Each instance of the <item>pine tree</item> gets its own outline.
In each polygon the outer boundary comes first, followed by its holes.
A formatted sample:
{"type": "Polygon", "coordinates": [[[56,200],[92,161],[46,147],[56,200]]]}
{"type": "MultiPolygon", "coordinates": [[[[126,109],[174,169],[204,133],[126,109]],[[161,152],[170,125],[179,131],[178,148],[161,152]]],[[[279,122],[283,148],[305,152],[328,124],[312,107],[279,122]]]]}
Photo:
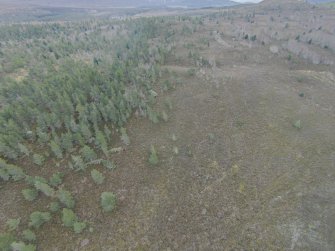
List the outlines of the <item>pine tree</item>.
{"type": "Polygon", "coordinates": [[[63,158],[62,151],[58,144],[53,140],[52,140],[49,145],[50,145],[50,147],[53,153],[58,159],[62,159],[63,158]]]}
{"type": "Polygon", "coordinates": [[[69,208],[73,208],[75,204],[75,202],[73,198],[73,197],[70,192],[62,189],[60,189],[57,193],[56,195],[60,202],[65,205],[65,206],[69,208]]]}
{"type": "Polygon", "coordinates": [[[38,228],[42,225],[47,222],[51,219],[51,217],[50,213],[46,212],[42,212],[36,211],[30,215],[30,219],[29,226],[33,227],[38,228]]]}
{"type": "Polygon", "coordinates": [[[85,145],[80,151],[81,155],[86,162],[90,162],[96,159],[97,159],[97,155],[92,148],[91,148],[87,145],[85,145]]]}
{"type": "Polygon", "coordinates": [[[77,221],[77,217],[74,212],[70,209],[66,208],[63,208],[62,213],[62,221],[64,225],[64,226],[69,227],[73,227],[74,223],[77,221]]]}
{"type": "Polygon", "coordinates": [[[105,178],[103,174],[97,170],[95,169],[94,168],[91,172],[91,176],[95,183],[99,185],[101,185],[104,181],[105,178]]]}
{"type": "Polygon", "coordinates": [[[34,185],[34,186],[36,189],[36,190],[40,191],[45,194],[45,195],[49,197],[53,197],[55,193],[54,189],[52,188],[47,184],[43,182],[37,181],[36,181],[34,185]]]}
{"type": "Polygon", "coordinates": [[[103,211],[107,212],[111,212],[116,206],[116,195],[114,193],[110,192],[103,192],[101,195],[101,205],[103,209],[103,211]]]}
{"type": "Polygon", "coordinates": [[[107,142],[103,133],[99,130],[97,130],[96,133],[95,143],[96,145],[97,146],[106,154],[104,155],[108,154],[108,149],[107,151],[108,145],[107,147],[107,142]]]}

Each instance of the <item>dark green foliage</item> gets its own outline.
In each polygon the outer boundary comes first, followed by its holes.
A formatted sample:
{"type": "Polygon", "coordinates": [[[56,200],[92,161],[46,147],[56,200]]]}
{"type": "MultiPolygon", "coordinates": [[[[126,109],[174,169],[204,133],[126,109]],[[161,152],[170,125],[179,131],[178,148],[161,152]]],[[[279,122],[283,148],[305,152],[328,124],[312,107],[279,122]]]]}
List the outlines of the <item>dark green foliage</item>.
{"type": "Polygon", "coordinates": [[[25,175],[22,169],[23,168],[18,167],[14,165],[9,164],[6,166],[7,172],[11,178],[12,180],[17,181],[18,181],[25,178],[25,175]]]}
{"type": "Polygon", "coordinates": [[[21,153],[27,156],[31,155],[30,154],[30,152],[26,146],[20,143],[19,142],[18,147],[21,153]]]}
{"type": "Polygon", "coordinates": [[[101,195],[101,205],[103,209],[103,211],[107,212],[111,212],[116,206],[116,195],[114,193],[110,192],[103,192],[101,195]]]}
{"type": "Polygon", "coordinates": [[[101,185],[104,181],[105,178],[103,174],[97,170],[95,169],[94,168],[91,172],[91,176],[95,183],[99,185],[101,185]]]}
{"type": "Polygon", "coordinates": [[[49,205],[49,207],[50,211],[55,213],[56,212],[60,209],[60,205],[59,202],[55,201],[57,202],[51,202],[49,205]]]}
{"type": "Polygon", "coordinates": [[[86,228],[87,224],[84,222],[75,222],[73,225],[74,232],[77,234],[78,234],[82,233],[85,228],[86,228]]]}
{"type": "Polygon", "coordinates": [[[33,163],[39,166],[42,166],[45,160],[45,159],[42,155],[38,154],[34,154],[33,157],[33,163]]]}
{"type": "Polygon", "coordinates": [[[33,227],[38,228],[42,225],[47,222],[51,219],[51,217],[50,213],[46,212],[42,212],[36,211],[37,212],[33,212],[30,216],[30,219],[29,226],[33,227]]]}
{"type": "Polygon", "coordinates": [[[17,230],[18,227],[21,221],[21,219],[19,218],[17,219],[11,219],[7,220],[6,224],[9,231],[12,231],[17,230]]]}
{"type": "Polygon", "coordinates": [[[102,163],[104,167],[111,170],[116,168],[116,166],[114,162],[109,160],[102,160],[102,163]]]}
{"type": "Polygon", "coordinates": [[[64,174],[60,172],[56,172],[58,173],[53,174],[49,181],[49,184],[54,187],[56,187],[62,184],[63,180],[64,174]]]}
{"type": "Polygon", "coordinates": [[[97,159],[97,155],[92,148],[87,145],[85,145],[80,151],[81,155],[85,162],[89,162],[97,159]]]}
{"type": "Polygon", "coordinates": [[[50,144],[49,144],[52,151],[55,156],[59,159],[61,159],[63,157],[62,150],[58,144],[55,141],[51,141],[50,144]]]}
{"type": "Polygon", "coordinates": [[[31,176],[26,176],[25,180],[27,184],[34,186],[37,181],[44,183],[47,183],[47,180],[45,178],[38,176],[33,177],[31,176]]]}
{"type": "Polygon", "coordinates": [[[26,244],[22,242],[14,242],[11,244],[11,248],[16,251],[36,251],[36,246],[32,244],[26,244]]]}
{"type": "Polygon", "coordinates": [[[72,158],[72,162],[73,168],[77,171],[81,171],[85,170],[87,166],[85,162],[84,161],[81,156],[77,155],[72,155],[71,158],[72,158]]]}
{"type": "Polygon", "coordinates": [[[34,201],[36,198],[38,194],[38,191],[35,189],[24,189],[23,191],[22,189],[22,194],[24,198],[28,201],[34,201]]]}
{"type": "Polygon", "coordinates": [[[301,121],[302,120],[298,120],[293,123],[293,127],[294,127],[299,130],[302,128],[301,121]]]}
{"type": "Polygon", "coordinates": [[[148,107],[147,112],[147,113],[149,120],[156,124],[157,122],[158,124],[159,120],[157,112],[156,112],[152,109],[148,107]]]}
{"type": "Polygon", "coordinates": [[[5,181],[8,181],[10,178],[10,176],[6,168],[1,168],[0,166],[0,178],[5,181]]]}
{"type": "MultiPolygon", "coordinates": [[[[149,100],[153,101],[153,84],[157,82],[161,74],[159,65],[164,63],[171,49],[168,45],[174,34],[161,18],[150,18],[124,23],[125,36],[105,36],[115,28],[109,19],[96,20],[63,24],[23,25],[5,25],[0,28],[1,40],[12,41],[1,45],[1,69],[8,73],[24,67],[29,73],[22,81],[6,80],[2,84],[0,92],[2,107],[0,114],[0,132],[7,132],[0,134],[0,156],[15,160],[19,157],[32,155],[32,148],[35,152],[31,160],[37,165],[42,166],[49,155],[45,152],[41,154],[40,149],[51,149],[53,156],[59,159],[81,147],[93,144],[107,156],[111,137],[117,128],[123,127],[133,112],[137,109],[143,115],[147,114],[153,122],[158,123],[158,114],[149,108],[149,100]],[[77,55],[83,55],[93,51],[98,55],[109,55],[105,57],[94,55],[93,65],[77,60],[77,55]],[[154,46],[150,43],[153,38],[162,41],[154,46]],[[161,35],[165,36],[165,40],[161,39],[161,35]]],[[[95,149],[89,152],[80,152],[85,163],[95,160],[95,149]]],[[[72,163],[75,169],[83,170],[85,167],[78,157],[72,163]]],[[[125,131],[121,131],[121,137],[125,144],[129,144],[129,139],[125,131]]],[[[185,24],[184,32],[193,32],[196,28],[185,24]]],[[[0,169],[2,179],[9,179],[6,170],[0,169]]]]}
{"type": "Polygon", "coordinates": [[[36,241],[36,235],[32,230],[28,229],[27,229],[23,231],[22,234],[23,239],[29,242],[33,242],[36,241]]]}
{"type": "Polygon", "coordinates": [[[74,223],[77,221],[77,217],[74,212],[70,209],[66,208],[63,208],[62,213],[62,221],[64,225],[64,226],[69,227],[73,227],[74,223]]]}
{"type": "Polygon", "coordinates": [[[62,149],[66,152],[71,152],[71,151],[73,147],[73,140],[72,135],[69,131],[68,133],[62,134],[61,139],[61,145],[62,149]]]}
{"type": "Polygon", "coordinates": [[[73,197],[70,192],[62,189],[60,189],[57,193],[56,195],[60,202],[65,205],[65,206],[69,208],[73,208],[75,204],[74,198],[73,197]]]}
{"type": "Polygon", "coordinates": [[[100,130],[96,130],[95,137],[95,143],[97,147],[98,147],[107,155],[106,153],[108,152],[108,146],[107,141],[104,135],[100,130]]]}
{"type": "Polygon", "coordinates": [[[128,136],[125,128],[121,128],[120,130],[121,134],[121,140],[125,145],[129,145],[130,144],[130,140],[128,136]]]}
{"type": "Polygon", "coordinates": [[[11,164],[7,164],[4,160],[0,158],[0,178],[6,181],[7,181],[10,179],[15,180],[13,181],[18,181],[26,177],[25,176],[25,175],[22,169],[22,168],[16,166],[11,164]]]}
{"type": "Polygon", "coordinates": [[[157,165],[159,161],[155,147],[152,145],[150,149],[149,163],[152,165],[157,165]]]}
{"type": "Polygon", "coordinates": [[[36,181],[34,185],[34,186],[36,189],[36,190],[40,191],[44,194],[49,197],[53,197],[55,194],[55,192],[53,188],[51,187],[46,183],[38,181],[36,181]]]}
{"type": "Polygon", "coordinates": [[[11,248],[11,244],[15,241],[15,237],[11,234],[7,233],[0,233],[0,250],[3,251],[8,251],[12,250],[11,248]]]}

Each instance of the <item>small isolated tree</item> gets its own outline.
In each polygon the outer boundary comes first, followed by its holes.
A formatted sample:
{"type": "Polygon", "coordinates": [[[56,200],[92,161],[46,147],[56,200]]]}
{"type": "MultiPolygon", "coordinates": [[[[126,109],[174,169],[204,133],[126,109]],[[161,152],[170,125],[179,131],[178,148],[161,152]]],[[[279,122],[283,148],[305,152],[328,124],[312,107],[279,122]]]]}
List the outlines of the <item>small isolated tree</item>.
{"type": "Polygon", "coordinates": [[[11,245],[12,250],[19,251],[36,251],[36,246],[32,244],[26,244],[22,242],[13,242],[11,245]]]}
{"type": "Polygon", "coordinates": [[[95,169],[94,168],[91,172],[91,176],[95,183],[99,185],[101,185],[104,181],[105,178],[103,174],[97,170],[95,169]]]}
{"type": "Polygon", "coordinates": [[[25,174],[21,167],[16,166],[16,165],[9,164],[6,166],[7,172],[11,178],[12,180],[17,181],[21,180],[21,179],[25,178],[26,175],[25,174]]]}
{"type": "Polygon", "coordinates": [[[167,122],[169,118],[166,112],[164,111],[163,110],[161,114],[161,118],[162,118],[164,122],[167,122]]]}
{"type": "Polygon", "coordinates": [[[23,196],[26,200],[31,202],[31,201],[35,200],[38,194],[38,191],[35,189],[24,189],[23,191],[22,189],[22,194],[23,196]]]}
{"type": "Polygon", "coordinates": [[[22,234],[23,239],[29,242],[33,242],[36,241],[36,235],[32,230],[28,229],[27,229],[23,231],[22,234]]]}
{"type": "Polygon", "coordinates": [[[28,174],[25,178],[26,183],[30,185],[34,186],[35,182],[37,181],[45,183],[47,183],[47,180],[45,178],[38,176],[34,176],[36,177],[28,176],[28,174]]]}
{"type": "Polygon", "coordinates": [[[116,166],[114,162],[109,160],[102,160],[102,162],[101,162],[105,168],[109,169],[111,170],[116,168],[116,166]]]}
{"type": "Polygon", "coordinates": [[[55,201],[53,203],[52,201],[49,205],[49,207],[50,211],[55,213],[56,212],[60,209],[60,205],[59,202],[55,201]]]}
{"type": "Polygon", "coordinates": [[[47,184],[43,182],[37,181],[36,181],[34,185],[34,186],[36,189],[36,190],[40,191],[45,194],[45,195],[49,197],[53,197],[55,193],[54,189],[47,184]]]}
{"type": "Polygon", "coordinates": [[[86,165],[84,162],[84,161],[81,156],[77,155],[72,155],[71,158],[72,158],[73,166],[76,170],[80,171],[85,170],[87,166],[86,165]]]}
{"type": "Polygon", "coordinates": [[[86,227],[87,224],[84,222],[75,222],[73,225],[74,232],[77,234],[83,233],[82,232],[86,227]]]}
{"type": "Polygon", "coordinates": [[[43,212],[35,211],[30,215],[30,219],[29,226],[33,227],[38,228],[42,225],[47,222],[51,219],[51,216],[49,212],[43,212]]]}
{"type": "Polygon", "coordinates": [[[58,173],[53,174],[49,181],[50,185],[54,187],[56,187],[62,184],[63,180],[64,174],[60,172],[56,172],[58,173]]]}
{"type": "Polygon", "coordinates": [[[110,212],[115,208],[116,204],[116,195],[114,193],[110,192],[103,192],[101,195],[101,205],[103,209],[104,212],[110,212]]]}
{"type": "Polygon", "coordinates": [[[157,165],[159,161],[158,158],[157,153],[154,146],[152,145],[150,150],[149,163],[152,165],[157,165]]]}
{"type": "Polygon", "coordinates": [[[62,221],[64,225],[64,226],[69,227],[73,227],[74,223],[77,221],[77,217],[74,212],[70,209],[66,208],[63,208],[62,213],[62,221]]]}
{"type": "Polygon", "coordinates": [[[15,241],[15,237],[11,234],[7,233],[2,234],[1,232],[0,235],[0,250],[3,251],[8,251],[12,250],[11,248],[11,244],[15,241]]]}
{"type": "Polygon", "coordinates": [[[97,155],[92,148],[86,145],[80,150],[81,155],[86,162],[89,162],[94,160],[97,159],[97,155]]]}
{"type": "Polygon", "coordinates": [[[75,202],[73,198],[73,197],[70,192],[62,189],[60,189],[57,193],[57,195],[56,195],[60,202],[65,205],[65,206],[69,208],[73,208],[75,204],[75,202]]]}
{"type": "Polygon", "coordinates": [[[121,128],[120,130],[121,134],[121,140],[125,145],[129,145],[130,144],[130,140],[128,136],[125,128],[121,128]]]}
{"type": "Polygon", "coordinates": [[[301,129],[302,128],[301,121],[302,120],[298,120],[294,122],[293,125],[296,129],[301,129]]]}
{"type": "Polygon", "coordinates": [[[7,220],[6,224],[9,231],[13,231],[17,230],[18,227],[21,221],[21,219],[19,218],[15,219],[11,219],[7,220]]]}

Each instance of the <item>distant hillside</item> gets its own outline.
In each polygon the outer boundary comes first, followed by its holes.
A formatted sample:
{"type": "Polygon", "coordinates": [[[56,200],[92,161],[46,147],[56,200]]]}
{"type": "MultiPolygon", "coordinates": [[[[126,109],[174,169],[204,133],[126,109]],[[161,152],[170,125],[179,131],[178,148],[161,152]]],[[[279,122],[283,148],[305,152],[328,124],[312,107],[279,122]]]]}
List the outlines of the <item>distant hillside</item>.
{"type": "Polygon", "coordinates": [[[56,0],[58,1],[52,0],[0,0],[0,4],[3,3],[9,4],[32,5],[44,6],[61,7],[111,7],[109,8],[118,7],[180,7],[196,8],[207,7],[213,7],[232,6],[238,4],[236,2],[228,0],[56,0]]]}
{"type": "Polygon", "coordinates": [[[314,4],[318,4],[325,3],[334,2],[334,0],[309,0],[307,1],[314,4]]]}
{"type": "Polygon", "coordinates": [[[321,5],[327,7],[331,8],[335,8],[335,1],[333,1],[331,2],[321,3],[321,5]]]}

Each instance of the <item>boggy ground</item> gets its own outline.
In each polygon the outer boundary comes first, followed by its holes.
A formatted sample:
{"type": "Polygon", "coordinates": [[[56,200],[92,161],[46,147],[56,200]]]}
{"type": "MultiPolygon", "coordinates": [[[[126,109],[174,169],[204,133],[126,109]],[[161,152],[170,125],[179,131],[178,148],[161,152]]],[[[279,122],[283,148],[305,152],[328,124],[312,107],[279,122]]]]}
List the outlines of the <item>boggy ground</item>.
{"type": "MultiPolygon", "coordinates": [[[[43,233],[38,240],[40,250],[219,250],[335,250],[335,121],[334,110],[335,82],[334,69],[328,65],[312,65],[293,56],[292,60],[271,53],[268,46],[244,46],[238,41],[228,40],[224,43],[214,35],[210,39],[210,46],[203,49],[200,54],[217,62],[211,68],[199,67],[193,77],[188,74],[188,64],[171,62],[166,68],[175,73],[181,81],[174,91],[159,94],[156,105],[162,108],[167,98],[173,105],[168,122],[153,124],[147,120],[134,117],[127,128],[132,144],[114,157],[118,169],[112,171],[101,170],[106,176],[105,185],[98,187],[90,180],[88,173],[68,175],[65,181],[70,191],[74,192],[77,203],[76,210],[80,218],[88,220],[92,229],[78,236],[57,224],[47,224],[41,228],[43,233]],[[118,207],[112,214],[103,214],[99,206],[99,194],[104,191],[114,191],[118,197],[118,207]],[[148,162],[148,151],[151,144],[157,148],[160,161],[159,166],[151,167],[148,162]],[[301,120],[301,129],[293,126],[297,120],[301,120]],[[179,155],[173,153],[173,146],[179,147],[179,155]],[[176,142],[171,139],[174,133],[177,138],[176,142]]],[[[24,202],[19,189],[14,184],[2,188],[3,198],[13,198],[2,205],[8,217],[18,217],[20,210],[8,210],[24,202]]],[[[209,34],[205,27],[206,33],[199,31],[198,38],[209,34]]],[[[177,44],[177,51],[183,49],[182,44],[177,44]]]]}

